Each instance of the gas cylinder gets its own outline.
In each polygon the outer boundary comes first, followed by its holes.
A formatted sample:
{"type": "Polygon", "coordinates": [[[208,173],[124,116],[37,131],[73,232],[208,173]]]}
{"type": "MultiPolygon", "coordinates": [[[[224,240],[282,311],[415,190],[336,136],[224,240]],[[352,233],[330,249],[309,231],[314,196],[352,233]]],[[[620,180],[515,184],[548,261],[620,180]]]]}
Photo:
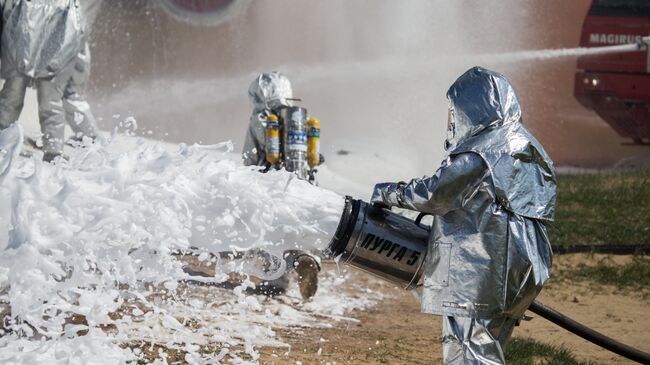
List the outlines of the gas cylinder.
{"type": "Polygon", "coordinates": [[[320,161],[320,121],[314,117],[310,117],[307,121],[307,159],[309,167],[313,169],[315,167],[319,165],[320,161]]]}
{"type": "Polygon", "coordinates": [[[279,109],[279,115],[284,129],[283,133],[284,141],[284,162],[286,170],[295,173],[300,179],[307,180],[309,171],[307,161],[307,139],[306,116],[307,112],[305,108],[294,106],[290,106],[279,109]]]}
{"type": "Polygon", "coordinates": [[[272,114],[267,117],[265,132],[265,149],[266,159],[269,164],[274,165],[280,162],[281,155],[280,154],[280,128],[278,118],[275,114],[272,114]]]}
{"type": "Polygon", "coordinates": [[[414,289],[421,280],[426,253],[430,228],[421,224],[422,214],[414,221],[384,208],[378,208],[360,200],[355,200],[348,196],[345,202],[344,209],[336,232],[325,252],[329,257],[334,258],[340,257],[339,262],[361,269],[398,285],[405,289],[414,289]]]}

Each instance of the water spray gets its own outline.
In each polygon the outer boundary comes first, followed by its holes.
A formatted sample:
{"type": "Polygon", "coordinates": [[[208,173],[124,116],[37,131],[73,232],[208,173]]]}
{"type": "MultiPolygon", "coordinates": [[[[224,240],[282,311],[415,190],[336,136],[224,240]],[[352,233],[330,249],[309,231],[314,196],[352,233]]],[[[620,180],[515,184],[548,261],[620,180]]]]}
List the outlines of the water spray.
{"type": "Polygon", "coordinates": [[[600,47],[584,47],[540,50],[512,52],[508,53],[487,55],[484,60],[499,63],[516,62],[530,60],[545,60],[564,57],[576,57],[596,55],[601,55],[615,53],[624,53],[646,51],[650,46],[650,35],[639,39],[636,43],[623,44],[600,47]]]}

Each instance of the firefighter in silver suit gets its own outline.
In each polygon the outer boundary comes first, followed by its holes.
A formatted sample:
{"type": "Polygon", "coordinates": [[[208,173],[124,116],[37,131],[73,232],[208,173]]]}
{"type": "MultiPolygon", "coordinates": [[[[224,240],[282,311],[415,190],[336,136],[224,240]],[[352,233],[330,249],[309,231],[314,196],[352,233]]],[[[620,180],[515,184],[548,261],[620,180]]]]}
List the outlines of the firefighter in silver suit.
{"type": "Polygon", "coordinates": [[[273,111],[284,106],[290,106],[290,101],[293,97],[292,88],[289,78],[278,72],[261,73],[251,84],[248,91],[249,100],[253,109],[251,115],[242,153],[244,164],[248,166],[252,165],[263,166],[266,164],[265,148],[265,137],[266,117],[273,111]]]}
{"type": "Polygon", "coordinates": [[[409,183],[384,183],[376,185],[371,202],[378,205],[391,206],[429,213],[434,216],[425,267],[421,306],[423,312],[443,316],[443,352],[445,364],[505,364],[503,348],[513,329],[549,277],[552,259],[552,253],[546,226],[554,217],[556,194],[556,176],[553,163],[541,145],[523,125],[518,99],[510,83],[500,74],[475,66],[458,78],[447,92],[449,103],[448,134],[445,146],[448,154],[434,176],[412,179],[409,183]]]}
{"type": "Polygon", "coordinates": [[[92,25],[100,9],[101,4],[101,0],[80,0],[83,13],[87,29],[85,38],[83,42],[84,45],[76,57],[72,76],[65,88],[63,96],[63,105],[65,112],[65,119],[67,123],[73,131],[73,139],[80,140],[84,137],[88,137],[94,140],[102,138],[96,123],[96,119],[86,98],[85,93],[90,74],[91,58],[90,50],[87,39],[92,25]]]}
{"type": "Polygon", "coordinates": [[[80,140],[84,137],[88,137],[94,140],[101,137],[93,114],[90,106],[85,97],[85,92],[90,70],[90,52],[89,48],[86,44],[83,50],[77,55],[73,73],[64,90],[63,97],[63,106],[65,113],[65,120],[72,130],[73,134],[73,139],[80,140]]]}
{"type": "Polygon", "coordinates": [[[5,81],[3,88],[0,92],[0,129],[4,129],[16,122],[22,110],[27,86],[33,86],[38,91],[39,117],[43,139],[44,160],[49,161],[61,155],[63,150],[65,113],[62,98],[66,87],[74,72],[75,59],[85,46],[85,24],[78,0],[0,0],[0,7],[2,11],[2,32],[0,44],[1,61],[0,74],[5,81]]]}
{"type": "MultiPolygon", "coordinates": [[[[265,138],[266,118],[275,111],[284,106],[290,106],[290,101],[293,97],[291,84],[288,78],[279,72],[261,73],[251,84],[248,91],[249,99],[253,108],[242,152],[243,164],[249,166],[269,166],[266,159],[265,148],[265,138]]],[[[287,267],[297,273],[300,292],[303,299],[308,300],[316,294],[320,267],[319,260],[312,254],[299,250],[291,250],[284,253],[284,258],[287,263],[287,267]]],[[[286,274],[280,278],[267,283],[271,288],[271,292],[281,292],[287,289],[290,277],[286,274]]]]}

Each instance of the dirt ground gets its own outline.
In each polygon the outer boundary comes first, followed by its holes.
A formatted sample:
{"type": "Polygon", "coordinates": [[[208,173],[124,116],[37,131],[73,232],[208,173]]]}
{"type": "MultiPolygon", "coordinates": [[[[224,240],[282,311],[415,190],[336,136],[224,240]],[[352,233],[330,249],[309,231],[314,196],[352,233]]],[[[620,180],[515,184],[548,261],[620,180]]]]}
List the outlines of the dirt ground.
{"type": "MultiPolygon", "coordinates": [[[[650,353],[650,335],[647,330],[650,326],[650,318],[648,314],[650,299],[637,292],[627,291],[621,292],[612,287],[597,285],[592,283],[571,281],[569,277],[562,280],[553,281],[544,289],[538,298],[539,301],[596,330],[619,341],[650,353]]],[[[566,346],[578,359],[595,361],[599,364],[637,364],[588,342],[543,319],[543,317],[523,324],[515,331],[515,336],[532,338],[541,342],[566,346]]],[[[563,255],[555,257],[554,266],[563,268],[581,263],[594,263],[604,255],[563,255]]],[[[625,263],[630,257],[621,256],[612,258],[618,263],[625,263]]]]}
{"type": "MultiPolygon", "coordinates": [[[[260,364],[441,364],[441,323],[439,317],[420,314],[418,302],[410,293],[384,286],[388,298],[368,311],[352,314],[359,321],[344,323],[333,329],[303,329],[280,332],[282,339],[291,345],[291,349],[262,348],[260,364]]],[[[650,335],[646,332],[650,325],[650,319],[647,313],[650,299],[637,292],[619,292],[614,287],[599,286],[586,282],[577,282],[566,276],[551,281],[539,296],[538,300],[580,322],[624,343],[650,352],[650,335]]],[[[566,346],[580,360],[590,360],[600,364],[635,364],[630,361],[600,348],[529,312],[528,316],[535,317],[530,321],[524,321],[514,332],[513,337],[528,337],[544,343],[566,346]]],[[[556,256],[554,266],[565,268],[579,264],[596,262],[600,256],[577,254],[573,255],[556,256]]],[[[367,281],[371,287],[373,280],[361,271],[357,279],[367,281]]],[[[616,261],[623,263],[630,258],[620,257],[616,261]]]]}

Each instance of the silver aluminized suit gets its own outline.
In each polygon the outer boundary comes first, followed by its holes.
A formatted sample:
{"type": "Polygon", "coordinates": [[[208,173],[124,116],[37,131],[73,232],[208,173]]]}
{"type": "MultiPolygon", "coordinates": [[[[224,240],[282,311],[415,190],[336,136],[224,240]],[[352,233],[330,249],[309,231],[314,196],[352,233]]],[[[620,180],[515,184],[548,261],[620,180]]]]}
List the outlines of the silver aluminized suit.
{"type": "Polygon", "coordinates": [[[4,129],[17,120],[23,107],[26,88],[32,84],[38,91],[39,116],[44,143],[43,147],[47,158],[61,154],[63,148],[64,128],[64,111],[62,99],[64,91],[72,75],[76,57],[83,50],[85,38],[85,26],[78,0],[0,0],[2,12],[2,37],[0,43],[1,59],[0,74],[6,81],[0,94],[0,129],[4,129]]]}
{"type": "Polygon", "coordinates": [[[84,136],[95,138],[99,136],[96,120],[84,95],[90,72],[90,49],[85,41],[84,49],[76,56],[72,75],[64,90],[63,97],[63,106],[65,113],[65,120],[72,130],[76,139],[80,139],[84,136]]]}
{"type": "Polygon", "coordinates": [[[248,95],[253,109],[250,119],[249,125],[245,140],[242,154],[245,165],[255,165],[262,166],[266,165],[265,144],[265,133],[267,113],[281,106],[289,106],[289,101],[286,99],[292,99],[292,90],[290,82],[287,77],[278,72],[261,73],[251,84],[248,91],[248,95]]]}
{"type": "MultiPolygon", "coordinates": [[[[266,159],[266,144],[265,140],[266,118],[273,112],[283,106],[290,106],[289,101],[292,97],[292,88],[289,79],[278,72],[261,73],[249,86],[248,95],[253,109],[250,119],[242,154],[244,166],[268,166],[266,159]]],[[[304,300],[308,300],[315,294],[317,286],[317,273],[320,269],[317,258],[308,252],[300,250],[290,250],[283,253],[283,257],[287,270],[295,270],[298,274],[300,291],[304,300]]],[[[282,292],[288,288],[290,280],[288,271],[284,271],[282,276],[265,284],[272,292],[277,291],[282,292]]],[[[269,263],[270,267],[277,266],[271,263],[277,261],[273,258],[273,254],[260,250],[256,250],[248,257],[258,257],[253,262],[269,263]]]]}
{"type": "Polygon", "coordinates": [[[425,267],[425,276],[422,297],[422,312],[443,315],[443,353],[446,364],[504,364],[503,347],[517,322],[537,295],[548,278],[551,270],[552,253],[545,225],[553,220],[556,195],[556,177],[553,163],[540,144],[522,124],[520,106],[512,86],[502,75],[475,66],[464,74],[449,88],[450,115],[447,145],[448,156],[434,176],[414,179],[407,183],[383,183],[375,187],[371,202],[434,214],[425,267]]]}
{"type": "Polygon", "coordinates": [[[96,120],[85,97],[85,91],[90,74],[91,58],[90,49],[87,42],[87,37],[90,27],[93,23],[100,9],[101,4],[101,0],[82,0],[81,5],[88,30],[83,41],[84,46],[76,56],[75,63],[71,79],[66,86],[63,97],[63,105],[65,112],[65,120],[71,128],[76,139],[80,139],[85,136],[95,139],[101,136],[97,127],[96,120]]]}

